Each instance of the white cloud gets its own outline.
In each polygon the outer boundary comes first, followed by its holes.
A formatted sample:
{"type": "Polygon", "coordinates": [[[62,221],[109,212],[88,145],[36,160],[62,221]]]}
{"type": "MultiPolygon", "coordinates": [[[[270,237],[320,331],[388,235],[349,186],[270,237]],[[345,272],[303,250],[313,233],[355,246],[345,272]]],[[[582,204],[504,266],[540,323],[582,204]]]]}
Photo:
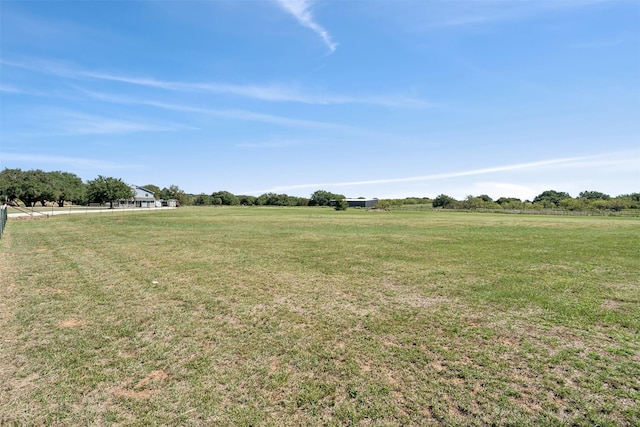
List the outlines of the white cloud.
{"type": "Polygon", "coordinates": [[[321,89],[314,91],[308,91],[292,85],[276,84],[257,85],[253,84],[237,84],[214,82],[182,82],[162,80],[151,77],[128,76],[98,71],[85,70],[70,66],[47,61],[16,61],[0,60],[1,64],[71,79],[98,80],[109,81],[150,88],[160,89],[169,91],[225,94],[264,101],[277,102],[293,102],[317,105],[357,104],[397,107],[419,108],[430,107],[435,105],[415,96],[401,94],[379,95],[372,96],[368,95],[359,96],[355,95],[338,95],[326,93],[321,89]]]}
{"type": "Polygon", "coordinates": [[[608,0],[565,0],[555,1],[523,0],[514,1],[494,0],[477,0],[473,1],[437,2],[424,2],[425,6],[421,11],[413,11],[414,16],[420,17],[421,29],[430,28],[444,28],[449,27],[456,28],[470,26],[475,26],[523,20],[545,14],[569,11],[576,8],[588,7],[604,3],[615,3],[608,0]]]}
{"type": "Polygon", "coordinates": [[[116,96],[87,91],[84,91],[84,93],[95,98],[108,102],[133,105],[143,105],[167,110],[201,114],[226,119],[267,123],[285,126],[308,128],[319,128],[358,132],[359,129],[349,126],[334,123],[311,120],[299,119],[238,109],[215,109],[189,106],[180,104],[170,103],[116,96]]]}
{"type": "Polygon", "coordinates": [[[88,114],[71,110],[52,108],[33,109],[29,114],[34,118],[38,125],[27,133],[20,134],[21,136],[34,137],[57,135],[101,135],[124,134],[143,132],[167,132],[188,129],[186,126],[167,123],[150,122],[142,120],[123,119],[116,117],[110,117],[88,114]]]}
{"type": "Polygon", "coordinates": [[[53,170],[62,168],[60,165],[65,165],[77,168],[94,170],[95,169],[123,169],[133,166],[120,162],[110,162],[101,160],[85,158],[71,157],[38,154],[18,153],[1,152],[2,161],[23,162],[27,162],[31,165],[38,165],[40,168],[53,170]]]}
{"type": "Polygon", "coordinates": [[[13,94],[22,94],[25,92],[16,87],[3,84],[0,84],[0,92],[8,93],[13,94]]]}
{"type": "Polygon", "coordinates": [[[332,39],[329,33],[319,24],[315,20],[310,10],[311,4],[310,0],[276,0],[279,5],[286,11],[295,17],[301,25],[310,29],[320,36],[329,49],[331,54],[337,49],[337,44],[332,39]]]}
{"type": "MultiPolygon", "coordinates": [[[[395,193],[399,197],[415,196],[419,193],[399,195],[398,184],[402,184],[402,192],[406,192],[410,184],[439,182],[437,192],[450,192],[453,197],[462,198],[475,190],[480,194],[484,193],[496,196],[531,198],[541,191],[551,188],[563,189],[570,185],[569,190],[574,190],[574,182],[567,182],[566,172],[570,169],[575,173],[579,170],[585,171],[588,175],[593,175],[594,171],[603,174],[628,173],[640,177],[640,150],[626,152],[606,153],[599,155],[552,159],[477,169],[401,178],[388,178],[343,182],[328,182],[277,186],[266,190],[246,192],[248,194],[260,194],[268,192],[281,192],[323,188],[344,193],[348,193],[352,188],[374,186],[375,192],[384,189],[388,194],[395,193]],[[464,181],[465,178],[490,174],[500,180],[498,184],[494,182],[488,185],[472,181],[464,181]],[[525,178],[514,176],[514,173],[528,173],[525,178]]],[[[384,194],[382,197],[391,197],[384,194]]],[[[602,190],[612,191],[606,188],[602,190]]],[[[618,191],[628,191],[623,189],[618,191]]]]}

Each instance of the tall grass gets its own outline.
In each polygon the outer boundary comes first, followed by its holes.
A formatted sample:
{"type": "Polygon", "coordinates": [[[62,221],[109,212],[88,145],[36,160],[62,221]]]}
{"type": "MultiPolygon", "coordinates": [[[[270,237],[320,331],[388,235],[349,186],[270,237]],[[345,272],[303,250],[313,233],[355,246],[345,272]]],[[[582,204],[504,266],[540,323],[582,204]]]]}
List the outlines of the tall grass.
{"type": "Polygon", "coordinates": [[[1,289],[0,424],[103,425],[463,425],[512,424],[634,425],[640,423],[640,222],[635,218],[552,217],[454,213],[337,211],[319,208],[186,208],[140,215],[79,216],[12,222],[0,245],[5,284],[1,289]]]}

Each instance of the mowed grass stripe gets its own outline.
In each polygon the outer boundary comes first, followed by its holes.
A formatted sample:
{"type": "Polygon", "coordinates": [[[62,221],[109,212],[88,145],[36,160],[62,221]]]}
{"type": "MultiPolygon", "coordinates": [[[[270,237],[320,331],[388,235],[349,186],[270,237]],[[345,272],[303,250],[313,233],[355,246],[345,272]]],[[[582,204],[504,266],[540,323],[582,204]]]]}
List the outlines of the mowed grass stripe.
{"type": "Polygon", "coordinates": [[[0,424],[197,425],[450,425],[519,424],[633,425],[639,423],[640,334],[640,222],[635,218],[554,217],[426,212],[340,212],[318,208],[183,208],[164,212],[52,218],[35,221],[12,221],[1,243],[2,264],[15,284],[2,290],[12,314],[5,321],[0,361],[11,368],[2,370],[0,424]]]}

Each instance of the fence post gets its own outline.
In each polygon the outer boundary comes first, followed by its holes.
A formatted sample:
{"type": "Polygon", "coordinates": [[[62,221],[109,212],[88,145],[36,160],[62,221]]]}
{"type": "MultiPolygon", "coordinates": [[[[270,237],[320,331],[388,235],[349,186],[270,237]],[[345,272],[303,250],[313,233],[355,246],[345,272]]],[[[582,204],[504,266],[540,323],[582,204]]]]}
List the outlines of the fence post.
{"type": "Polygon", "coordinates": [[[7,220],[7,208],[6,204],[3,204],[0,208],[0,237],[1,239],[7,220]]]}

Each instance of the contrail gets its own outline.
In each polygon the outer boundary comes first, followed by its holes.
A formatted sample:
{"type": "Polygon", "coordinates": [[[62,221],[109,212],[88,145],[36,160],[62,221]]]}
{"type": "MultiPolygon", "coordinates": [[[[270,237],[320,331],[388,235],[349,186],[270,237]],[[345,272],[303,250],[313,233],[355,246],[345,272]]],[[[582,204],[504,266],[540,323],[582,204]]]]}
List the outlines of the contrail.
{"type": "Polygon", "coordinates": [[[327,31],[315,21],[313,16],[310,10],[311,2],[307,0],[277,0],[277,1],[281,7],[292,15],[298,20],[300,24],[310,29],[320,36],[329,49],[331,54],[338,48],[336,43],[332,41],[331,37],[327,31]]]}

